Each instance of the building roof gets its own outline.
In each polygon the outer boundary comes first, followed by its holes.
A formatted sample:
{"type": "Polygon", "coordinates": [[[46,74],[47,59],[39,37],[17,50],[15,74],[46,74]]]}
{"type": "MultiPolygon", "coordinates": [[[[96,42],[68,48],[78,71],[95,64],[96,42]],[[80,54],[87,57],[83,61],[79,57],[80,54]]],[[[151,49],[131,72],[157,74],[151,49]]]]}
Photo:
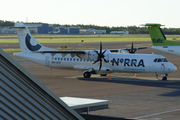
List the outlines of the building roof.
{"type": "Polygon", "coordinates": [[[76,113],[73,109],[69,107],[57,96],[32,75],[18,63],[7,54],[0,48],[0,69],[1,71],[0,78],[1,85],[0,83],[1,89],[1,115],[0,115],[2,119],[59,119],[76,120],[83,119],[80,115],[76,113]]]}

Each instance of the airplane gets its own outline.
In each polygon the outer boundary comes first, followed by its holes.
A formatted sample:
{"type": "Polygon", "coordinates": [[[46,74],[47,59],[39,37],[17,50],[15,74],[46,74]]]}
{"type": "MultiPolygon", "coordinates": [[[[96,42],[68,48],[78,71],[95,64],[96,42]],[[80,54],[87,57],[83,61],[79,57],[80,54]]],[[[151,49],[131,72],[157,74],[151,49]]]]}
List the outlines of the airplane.
{"type": "Polygon", "coordinates": [[[57,34],[61,32],[59,28],[57,31],[51,31],[47,33],[49,34],[57,34]]]}
{"type": "Polygon", "coordinates": [[[132,47],[129,49],[114,49],[106,50],[108,49],[103,50],[102,48],[102,44],[100,41],[100,50],[96,50],[74,51],[61,51],[44,46],[37,41],[30,33],[27,26],[23,23],[15,23],[15,27],[13,28],[17,28],[17,33],[20,46],[21,50],[22,51],[18,53],[14,53],[14,55],[45,66],[52,68],[63,69],[68,69],[72,70],[74,69],[84,71],[83,74],[84,78],[90,78],[92,73],[93,74],[100,74],[101,76],[105,76],[109,73],[115,72],[138,73],[156,73],[157,76],[159,72],[163,78],[161,79],[163,80],[167,80],[167,74],[174,71],[178,68],[171,63],[167,61],[165,57],[161,55],[149,54],[130,54],[135,52],[135,51],[140,48],[134,48],[132,43],[132,47]],[[113,52],[117,52],[118,53],[113,53],[113,52]]]}
{"type": "Polygon", "coordinates": [[[169,53],[180,56],[180,50],[179,52],[180,47],[180,43],[172,41],[167,40],[163,32],[160,27],[160,26],[164,26],[164,25],[153,23],[147,23],[144,25],[141,26],[148,26],[148,30],[151,38],[151,40],[153,44],[153,46],[151,48],[161,51],[169,53]]]}

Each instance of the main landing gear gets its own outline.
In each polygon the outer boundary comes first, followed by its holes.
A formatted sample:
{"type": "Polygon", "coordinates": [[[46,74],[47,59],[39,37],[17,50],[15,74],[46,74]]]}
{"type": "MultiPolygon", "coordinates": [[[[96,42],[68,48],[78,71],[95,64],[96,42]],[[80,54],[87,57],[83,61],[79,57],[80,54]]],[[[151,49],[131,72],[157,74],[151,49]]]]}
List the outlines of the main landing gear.
{"type": "Polygon", "coordinates": [[[83,74],[84,78],[90,78],[91,76],[91,72],[85,71],[83,74]]]}
{"type": "MultiPolygon", "coordinates": [[[[93,71],[87,71],[89,70],[83,72],[84,79],[85,78],[90,78],[91,76],[91,74],[96,74],[96,72],[92,70],[93,71]]],[[[107,76],[107,74],[100,74],[100,76],[107,76]]]]}
{"type": "Polygon", "coordinates": [[[107,74],[100,74],[100,76],[107,76],[107,74]]]}

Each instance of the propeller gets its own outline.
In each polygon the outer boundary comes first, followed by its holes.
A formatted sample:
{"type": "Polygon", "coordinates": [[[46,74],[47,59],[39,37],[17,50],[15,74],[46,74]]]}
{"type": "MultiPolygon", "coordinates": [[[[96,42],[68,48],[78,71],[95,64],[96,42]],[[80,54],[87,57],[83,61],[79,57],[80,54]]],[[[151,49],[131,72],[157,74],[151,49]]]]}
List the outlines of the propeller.
{"type": "Polygon", "coordinates": [[[133,48],[133,41],[130,49],[129,52],[129,53],[134,54],[136,51],[137,50],[133,48]]]}
{"type": "Polygon", "coordinates": [[[106,50],[102,52],[102,43],[100,41],[100,53],[97,52],[99,51],[94,51],[97,53],[98,57],[98,59],[92,64],[98,63],[96,62],[100,61],[100,65],[99,70],[100,72],[102,65],[102,58],[107,64],[107,60],[103,57],[105,57],[104,54],[106,51],[106,50]]]}

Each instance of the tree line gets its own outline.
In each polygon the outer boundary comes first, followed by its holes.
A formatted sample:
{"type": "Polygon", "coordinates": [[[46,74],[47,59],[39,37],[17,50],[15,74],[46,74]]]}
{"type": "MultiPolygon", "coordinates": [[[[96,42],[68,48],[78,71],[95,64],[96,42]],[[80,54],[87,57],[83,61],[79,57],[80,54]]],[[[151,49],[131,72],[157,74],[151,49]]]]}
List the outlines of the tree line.
{"type": "MultiPolygon", "coordinates": [[[[126,30],[129,31],[130,34],[149,34],[147,27],[130,26],[125,27],[123,26],[115,27],[103,26],[91,25],[93,24],[87,25],[79,24],[75,25],[71,24],[73,25],[64,24],[66,25],[57,24],[53,24],[53,26],[66,26],[64,27],[78,26],[85,29],[93,29],[102,30],[106,30],[107,35],[108,34],[112,31],[122,31],[126,30]]],[[[180,34],[180,28],[169,28],[163,27],[165,28],[161,28],[164,33],[164,34],[171,35],[176,35],[180,34]]],[[[0,26],[4,27],[9,26],[14,26],[14,23],[16,22],[12,21],[6,21],[0,20],[0,26]]],[[[39,23],[44,24],[40,22],[27,22],[30,23],[34,24],[38,23],[39,25],[39,23]]],[[[18,20],[17,22],[19,22],[18,20]]]]}

